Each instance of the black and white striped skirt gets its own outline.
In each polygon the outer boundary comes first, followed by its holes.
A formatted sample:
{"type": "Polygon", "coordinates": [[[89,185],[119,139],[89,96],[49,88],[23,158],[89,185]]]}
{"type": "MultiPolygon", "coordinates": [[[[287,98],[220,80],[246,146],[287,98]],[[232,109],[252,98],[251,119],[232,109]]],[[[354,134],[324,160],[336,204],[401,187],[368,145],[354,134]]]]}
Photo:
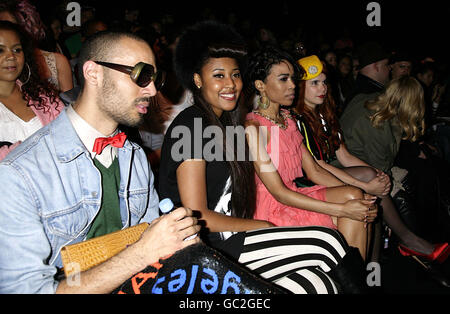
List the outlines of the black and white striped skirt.
{"type": "Polygon", "coordinates": [[[220,246],[223,251],[236,258],[239,262],[258,274],[276,284],[285,288],[293,293],[300,294],[332,294],[337,293],[336,285],[327,274],[332,268],[338,265],[348,250],[348,246],[340,233],[335,230],[318,226],[310,226],[306,227],[278,227],[254,230],[235,234],[220,246]]]}

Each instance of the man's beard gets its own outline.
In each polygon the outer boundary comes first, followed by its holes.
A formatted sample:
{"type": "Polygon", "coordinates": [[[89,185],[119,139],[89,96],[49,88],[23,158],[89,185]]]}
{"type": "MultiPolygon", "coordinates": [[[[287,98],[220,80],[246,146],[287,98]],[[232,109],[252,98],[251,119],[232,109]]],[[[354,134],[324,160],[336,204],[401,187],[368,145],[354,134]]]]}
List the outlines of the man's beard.
{"type": "Polygon", "coordinates": [[[135,128],[143,124],[144,120],[144,115],[136,111],[135,113],[136,105],[141,102],[149,102],[149,97],[143,97],[135,99],[131,104],[127,105],[127,101],[121,98],[121,94],[116,87],[113,81],[107,77],[104,81],[102,88],[102,93],[97,96],[97,102],[104,113],[105,113],[112,119],[119,124],[122,125],[135,128]]]}

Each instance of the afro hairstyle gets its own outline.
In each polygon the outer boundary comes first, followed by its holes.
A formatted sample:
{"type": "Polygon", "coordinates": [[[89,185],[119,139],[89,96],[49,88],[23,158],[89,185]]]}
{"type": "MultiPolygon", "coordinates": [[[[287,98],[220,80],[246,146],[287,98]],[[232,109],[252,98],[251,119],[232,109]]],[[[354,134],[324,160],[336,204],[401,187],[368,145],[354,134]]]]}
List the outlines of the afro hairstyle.
{"type": "Polygon", "coordinates": [[[231,26],[214,21],[202,21],[186,29],[181,35],[175,50],[173,62],[176,75],[180,83],[183,87],[192,91],[197,90],[193,79],[194,73],[198,73],[209,58],[222,58],[227,57],[236,59],[240,69],[243,73],[247,65],[247,48],[244,39],[231,26]]]}

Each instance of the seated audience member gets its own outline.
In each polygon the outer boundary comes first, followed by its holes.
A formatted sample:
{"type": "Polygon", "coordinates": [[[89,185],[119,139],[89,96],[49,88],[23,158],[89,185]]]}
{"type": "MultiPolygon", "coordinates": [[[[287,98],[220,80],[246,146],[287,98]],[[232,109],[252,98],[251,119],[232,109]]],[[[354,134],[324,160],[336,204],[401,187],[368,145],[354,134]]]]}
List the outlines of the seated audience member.
{"type": "MultiPolygon", "coordinates": [[[[306,74],[299,83],[299,94],[296,106],[290,110],[291,115],[295,118],[298,129],[301,133],[307,148],[318,164],[345,183],[361,188],[365,192],[379,197],[388,193],[391,186],[389,178],[382,172],[371,168],[364,162],[355,157],[348,152],[345,145],[341,140],[340,129],[337,118],[338,112],[335,108],[337,107],[334,98],[329,91],[328,70],[316,55],[301,58],[298,62],[306,74]],[[347,167],[352,164],[352,169],[346,167],[347,173],[335,167],[341,168],[343,163],[347,167]],[[347,174],[349,172],[354,175],[347,174]]],[[[376,246],[371,253],[371,259],[376,258],[374,254],[377,250],[376,246]]],[[[372,244],[377,245],[376,239],[372,244]]]]}
{"type": "Polygon", "coordinates": [[[338,120],[333,109],[334,105],[333,99],[329,96],[326,79],[326,74],[321,68],[321,61],[315,56],[309,56],[298,61],[308,74],[300,83],[299,99],[296,106],[291,112],[296,119],[298,127],[304,138],[309,150],[319,164],[345,183],[356,186],[367,192],[381,198],[382,217],[387,224],[400,239],[401,246],[408,248],[426,255],[430,255],[439,248],[414,234],[403,222],[397,211],[394,203],[389,194],[391,186],[389,177],[381,171],[373,168],[365,162],[351,154],[347,149],[342,137],[338,120]],[[308,69],[315,66],[319,70],[309,73],[308,69]]]}
{"type": "Polygon", "coordinates": [[[7,187],[7,193],[0,194],[0,247],[9,254],[0,254],[0,293],[61,293],[65,292],[86,293],[109,293],[130,277],[161,258],[200,241],[196,238],[188,241],[183,239],[198,232],[200,228],[189,209],[181,208],[174,210],[171,214],[158,218],[158,196],[153,186],[154,178],[142,149],[124,138],[117,128],[119,122],[132,127],[140,123],[148,105],[148,97],[156,95],[154,57],[151,48],[142,40],[130,34],[104,33],[86,42],[80,55],[84,77],[84,85],[80,96],[75,104],[66,108],[54,121],[41,129],[6,157],[0,165],[0,182],[7,187]],[[70,285],[66,279],[57,282],[54,277],[61,265],[60,249],[64,246],[134,225],[141,222],[153,222],[137,242],[106,262],[82,273],[80,285],[70,285]],[[145,72],[135,78],[120,71],[129,72],[125,66],[142,65],[138,62],[144,62],[145,72]],[[116,136],[114,141],[102,151],[100,145],[94,145],[96,137],[116,136]]]}
{"type": "Polygon", "coordinates": [[[340,100],[341,104],[345,103],[345,100],[354,87],[355,82],[352,71],[352,63],[353,61],[350,55],[345,54],[339,56],[337,69],[338,69],[338,88],[340,100]]]}
{"type": "Polygon", "coordinates": [[[339,233],[332,229],[319,226],[274,228],[270,221],[253,219],[255,200],[254,166],[249,160],[243,125],[246,109],[239,101],[243,85],[242,77],[247,58],[247,51],[243,39],[229,26],[212,22],[202,22],[186,29],[178,42],[174,59],[176,72],[181,84],[193,94],[193,105],[179,113],[166,132],[162,149],[159,184],[161,198],[170,198],[176,204],[195,209],[204,226],[201,236],[204,241],[235,259],[256,273],[294,293],[336,293],[336,282],[344,293],[358,293],[366,285],[361,276],[362,258],[356,248],[349,248],[339,233]],[[226,134],[225,129],[242,130],[239,134],[226,134]],[[243,146],[234,146],[230,137],[236,137],[243,146]],[[355,262],[355,266],[348,268],[350,261],[355,262]]]}
{"type": "Polygon", "coordinates": [[[40,79],[35,64],[33,54],[33,48],[28,37],[17,25],[7,21],[0,21],[0,61],[3,69],[0,78],[0,160],[2,160],[6,155],[23,141],[36,131],[54,119],[63,110],[64,105],[59,99],[56,92],[50,87],[48,83],[40,79]]]}
{"type": "Polygon", "coordinates": [[[422,87],[424,92],[425,106],[425,123],[427,130],[430,130],[433,125],[436,124],[436,116],[437,110],[441,101],[443,91],[443,87],[439,84],[435,84],[436,76],[436,66],[434,62],[424,62],[419,64],[416,68],[414,72],[414,76],[418,81],[422,87]]]}
{"type": "MultiPolygon", "coordinates": [[[[423,215],[417,219],[421,226],[429,225],[431,230],[435,224],[431,223],[424,224],[425,220],[437,220],[430,217],[436,217],[438,208],[437,195],[435,192],[435,188],[437,180],[437,171],[425,158],[425,151],[429,145],[423,145],[423,138],[413,142],[401,140],[396,158],[395,166],[408,170],[408,176],[414,184],[414,189],[418,191],[413,195],[415,212],[423,212],[423,215]],[[429,215],[429,208],[432,208],[433,215],[429,215]]],[[[390,71],[389,62],[390,55],[376,42],[367,42],[359,47],[358,52],[358,56],[360,64],[360,69],[355,84],[355,89],[347,99],[344,111],[340,117],[342,119],[350,119],[345,117],[346,113],[355,111],[362,110],[366,102],[372,100],[381,94],[384,90],[386,85],[389,81],[389,75],[390,71]]],[[[431,115],[429,110],[425,109],[425,126],[429,123],[431,115]]],[[[442,240],[427,238],[432,242],[439,242],[442,240]]],[[[381,170],[378,165],[367,162],[372,166],[381,170]]],[[[423,239],[425,234],[415,230],[423,239]]],[[[425,89],[425,102],[427,98],[425,89]]],[[[431,105],[424,107],[428,109],[431,105]]],[[[394,156],[389,155],[388,159],[394,156]]]]}
{"type": "Polygon", "coordinates": [[[361,106],[369,99],[374,97],[375,93],[381,93],[384,89],[385,84],[389,81],[389,72],[390,74],[389,60],[390,54],[385,51],[377,42],[367,42],[358,47],[357,52],[357,58],[359,62],[358,68],[359,68],[355,81],[354,88],[348,95],[346,98],[343,110],[348,106],[353,106],[354,103],[357,106],[361,106]]]}
{"type": "Polygon", "coordinates": [[[5,19],[20,25],[28,33],[30,38],[34,41],[36,48],[34,52],[39,71],[41,78],[47,80],[60,92],[64,92],[73,88],[72,70],[69,61],[62,53],[48,51],[38,48],[47,35],[46,34],[45,27],[41,20],[39,12],[36,9],[28,0],[19,0],[17,1],[10,1],[0,6],[0,10],[1,14],[0,19],[5,19]]]}
{"type": "Polygon", "coordinates": [[[398,51],[394,53],[393,54],[390,59],[391,75],[391,79],[396,79],[402,76],[409,75],[407,76],[411,75],[412,67],[412,58],[402,51],[398,51]]]}
{"type": "Polygon", "coordinates": [[[435,80],[436,68],[434,62],[424,62],[415,66],[414,76],[420,84],[423,90],[425,103],[425,134],[413,142],[402,140],[400,144],[400,148],[396,158],[396,166],[406,169],[408,173],[408,181],[411,185],[410,190],[414,190],[411,196],[417,216],[417,232],[422,236],[434,242],[448,241],[448,231],[449,227],[448,220],[448,205],[446,205],[450,188],[450,168],[448,163],[445,159],[445,152],[449,142],[448,136],[450,128],[447,124],[441,124],[437,119],[437,111],[440,106],[441,85],[435,80]]]}
{"type": "Polygon", "coordinates": [[[266,48],[252,56],[248,72],[249,82],[259,97],[259,107],[247,115],[247,124],[254,127],[255,132],[249,132],[249,143],[257,176],[256,181],[257,189],[255,218],[269,221],[278,226],[304,226],[319,225],[339,230],[350,245],[358,248],[363,258],[367,256],[367,230],[366,225],[375,219],[377,213],[373,196],[365,195],[356,187],[346,186],[338,179],[317,164],[302,142],[303,139],[287,109],[281,108],[291,106],[293,102],[298,72],[290,55],[275,48],[266,48]],[[309,187],[296,187],[294,179],[303,177],[305,173],[316,185],[309,187]],[[262,138],[264,147],[260,147],[262,138]]]}
{"type": "Polygon", "coordinates": [[[337,61],[337,57],[336,53],[332,50],[328,50],[323,53],[323,60],[325,61],[326,65],[328,65],[334,68],[335,69],[337,69],[338,65],[337,61]]]}
{"type": "MultiPolygon", "coordinates": [[[[348,106],[340,119],[345,143],[350,153],[368,164],[389,174],[399,151],[401,141],[414,142],[423,135],[425,127],[424,118],[425,106],[423,92],[418,81],[411,76],[404,76],[390,82],[385,92],[368,101],[364,106],[348,106]]],[[[402,243],[399,248],[402,255],[420,257],[432,261],[443,262],[448,256],[450,249],[447,242],[431,246],[422,240],[415,243],[402,243]]],[[[450,282],[444,278],[440,278],[440,282],[448,287],[450,282]]]]}

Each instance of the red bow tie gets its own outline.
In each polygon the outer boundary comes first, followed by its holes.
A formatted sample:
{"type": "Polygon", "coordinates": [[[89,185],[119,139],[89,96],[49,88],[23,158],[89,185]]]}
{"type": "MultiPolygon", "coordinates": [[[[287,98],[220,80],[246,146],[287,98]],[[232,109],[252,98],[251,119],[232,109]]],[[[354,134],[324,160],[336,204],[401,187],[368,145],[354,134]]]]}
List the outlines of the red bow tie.
{"type": "Polygon", "coordinates": [[[95,140],[93,150],[96,154],[100,154],[107,145],[111,145],[115,147],[123,147],[124,143],[126,139],[126,135],[123,131],[114,136],[110,137],[100,137],[95,140]]]}

